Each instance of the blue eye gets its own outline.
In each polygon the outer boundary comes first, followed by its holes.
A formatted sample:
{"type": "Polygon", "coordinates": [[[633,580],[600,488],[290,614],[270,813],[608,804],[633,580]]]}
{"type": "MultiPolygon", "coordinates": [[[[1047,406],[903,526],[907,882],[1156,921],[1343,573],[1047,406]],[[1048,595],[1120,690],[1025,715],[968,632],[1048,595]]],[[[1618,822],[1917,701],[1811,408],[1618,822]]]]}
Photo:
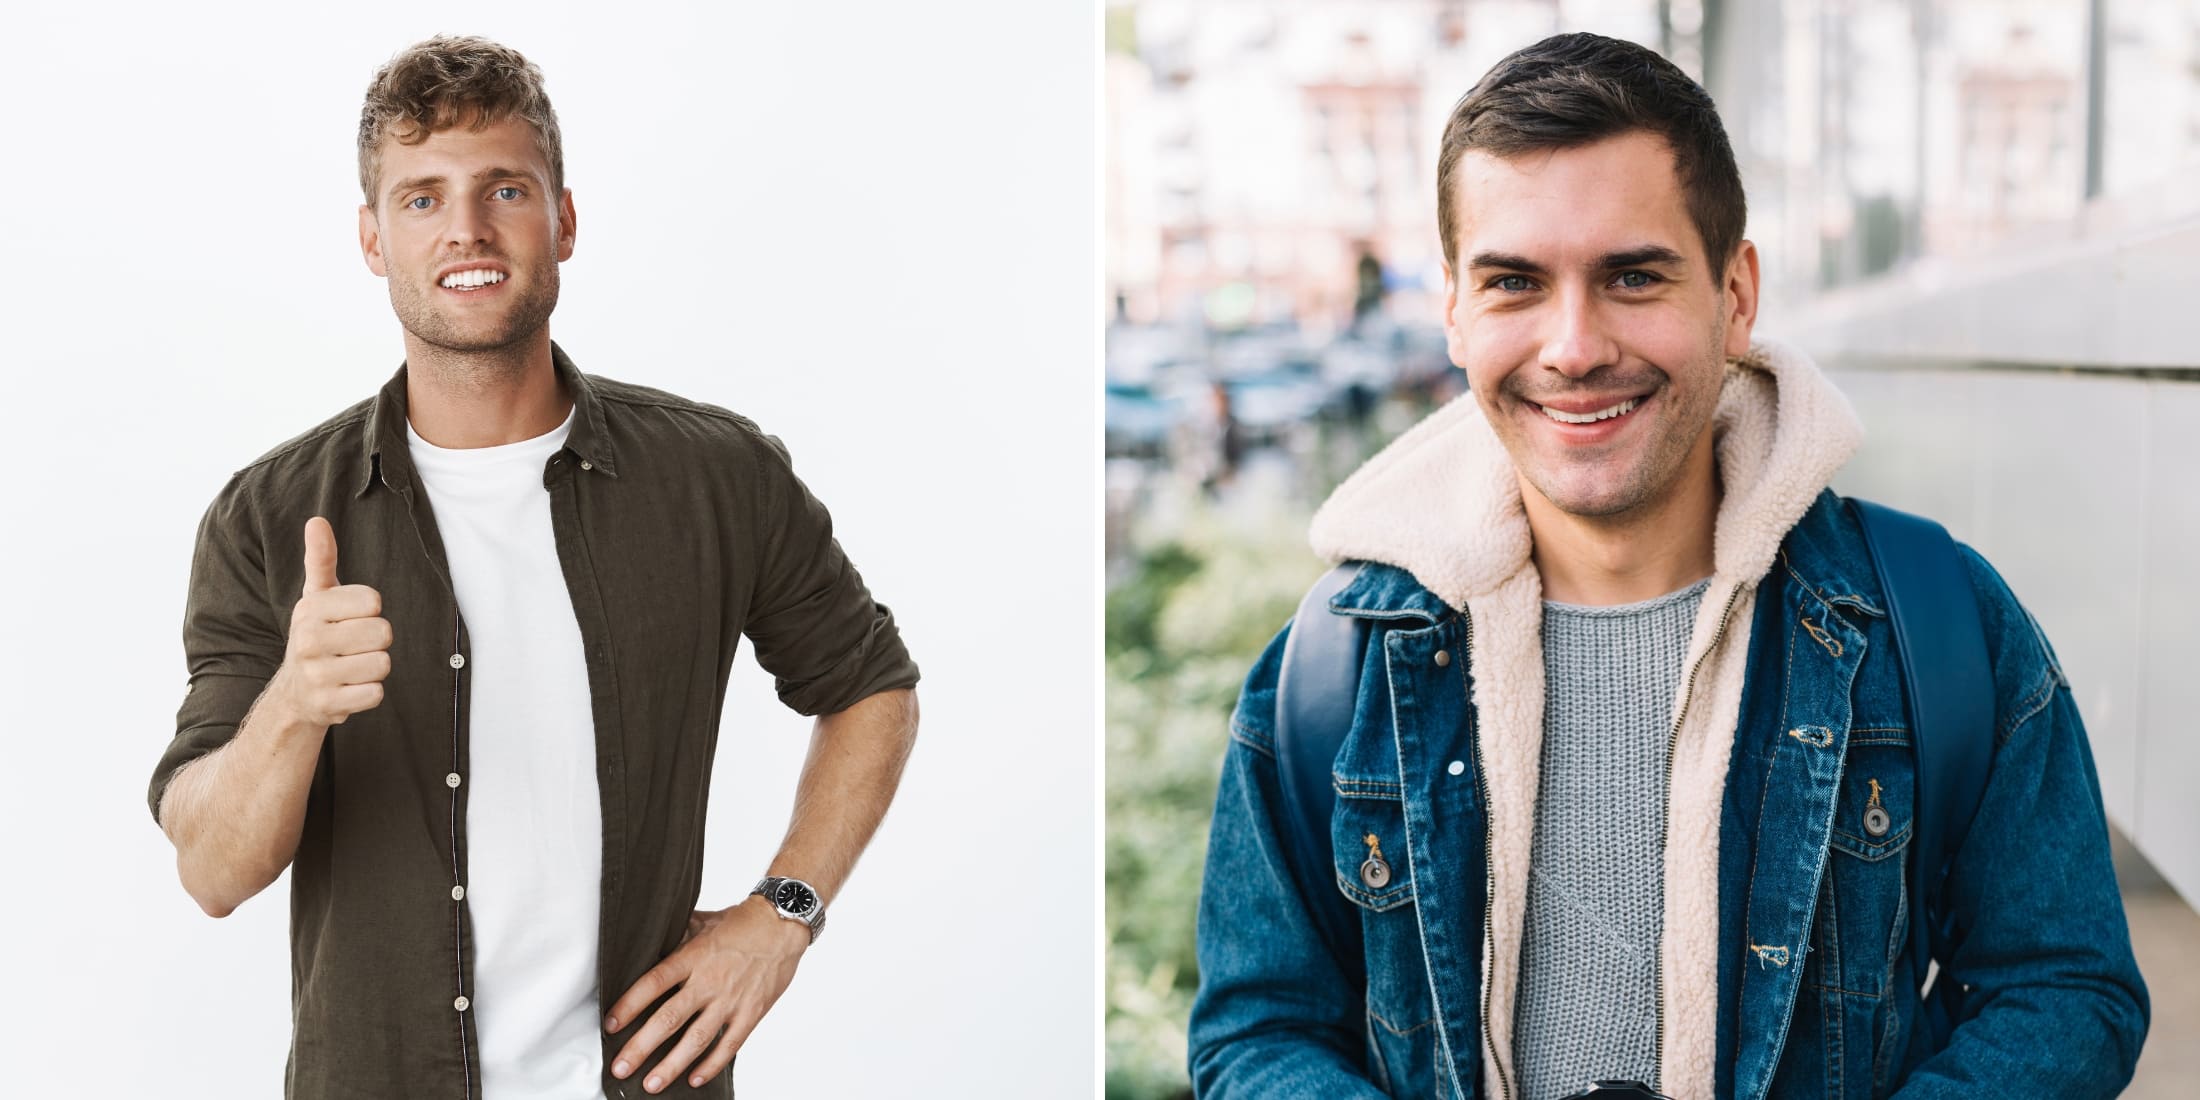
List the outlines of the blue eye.
{"type": "Polygon", "coordinates": [[[494,193],[497,197],[506,201],[515,201],[522,196],[518,187],[506,186],[498,189],[494,193]]]}
{"type": "Polygon", "coordinates": [[[1628,271],[1623,273],[1617,278],[1620,285],[1628,289],[1643,289],[1657,281],[1657,277],[1648,272],[1640,271],[1628,271]]]}
{"type": "Polygon", "coordinates": [[[406,206],[411,209],[416,210],[426,210],[429,204],[433,201],[431,197],[423,195],[424,196],[417,196],[407,201],[406,206]]]}
{"type": "Polygon", "coordinates": [[[1532,285],[1530,281],[1526,276],[1518,275],[1504,275],[1493,281],[1492,285],[1508,293],[1521,293],[1531,289],[1532,285]]]}

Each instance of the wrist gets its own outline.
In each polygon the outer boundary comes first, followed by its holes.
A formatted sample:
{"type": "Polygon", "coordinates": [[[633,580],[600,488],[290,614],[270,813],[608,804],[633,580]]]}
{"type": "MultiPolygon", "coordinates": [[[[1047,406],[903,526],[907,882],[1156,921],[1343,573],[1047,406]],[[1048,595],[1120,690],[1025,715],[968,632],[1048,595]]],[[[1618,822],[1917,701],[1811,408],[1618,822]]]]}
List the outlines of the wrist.
{"type": "Polygon", "coordinates": [[[774,930],[771,935],[789,949],[798,952],[807,948],[813,941],[810,929],[803,922],[782,917],[777,911],[771,900],[765,896],[752,894],[737,905],[737,908],[755,910],[754,919],[767,924],[774,930]]]}
{"type": "Polygon", "coordinates": [[[802,879],[784,876],[768,875],[758,881],[750,896],[764,902],[780,920],[803,927],[810,942],[814,942],[823,929],[826,915],[822,897],[812,885],[802,879]]]}
{"type": "Polygon", "coordinates": [[[317,721],[300,702],[290,666],[286,663],[278,669],[248,713],[245,725],[276,743],[289,745],[301,738],[311,738],[317,742],[330,728],[329,724],[317,721]]]}

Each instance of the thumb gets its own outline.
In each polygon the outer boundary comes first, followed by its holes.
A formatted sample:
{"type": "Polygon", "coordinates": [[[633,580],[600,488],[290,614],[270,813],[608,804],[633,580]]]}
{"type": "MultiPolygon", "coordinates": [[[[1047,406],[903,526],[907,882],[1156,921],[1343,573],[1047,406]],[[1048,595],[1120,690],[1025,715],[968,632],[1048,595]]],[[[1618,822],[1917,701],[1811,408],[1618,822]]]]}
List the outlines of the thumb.
{"type": "Polygon", "coordinates": [[[335,588],[338,584],[336,569],[338,553],[331,524],[324,517],[316,516],[307,521],[304,533],[305,552],[304,557],[305,571],[303,594],[310,594],[335,588]]]}

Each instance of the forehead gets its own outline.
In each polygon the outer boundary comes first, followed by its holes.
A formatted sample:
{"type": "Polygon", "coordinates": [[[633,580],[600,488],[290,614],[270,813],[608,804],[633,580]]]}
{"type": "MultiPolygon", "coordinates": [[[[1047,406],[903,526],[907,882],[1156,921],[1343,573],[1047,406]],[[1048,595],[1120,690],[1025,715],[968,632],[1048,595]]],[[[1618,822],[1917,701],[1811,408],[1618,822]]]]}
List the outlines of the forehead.
{"type": "Polygon", "coordinates": [[[1478,149],[1462,154],[1453,180],[1459,254],[1462,260],[1484,249],[1512,253],[1555,264],[1600,255],[1615,248],[1658,243],[1695,257],[1702,248],[1688,213],[1670,147],[1655,134],[1635,130],[1585,145],[1499,157],[1478,149]]]}
{"type": "Polygon", "coordinates": [[[386,134],[380,145],[381,175],[385,189],[401,180],[426,176],[465,177],[484,167],[502,166],[531,171],[547,179],[549,165],[537,145],[535,131],[528,121],[513,115],[478,130],[462,122],[436,131],[417,143],[405,144],[386,134]]]}

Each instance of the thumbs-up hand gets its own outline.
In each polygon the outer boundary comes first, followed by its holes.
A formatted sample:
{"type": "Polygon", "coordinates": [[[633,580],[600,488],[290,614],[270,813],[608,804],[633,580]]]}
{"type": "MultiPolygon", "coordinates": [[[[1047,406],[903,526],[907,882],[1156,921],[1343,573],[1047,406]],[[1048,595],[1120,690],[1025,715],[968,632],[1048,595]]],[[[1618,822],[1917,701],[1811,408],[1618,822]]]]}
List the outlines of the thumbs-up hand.
{"type": "Polygon", "coordinates": [[[307,521],[304,531],[304,579],[301,597],[294,607],[285,660],[270,685],[305,722],[323,727],[341,724],[351,715],[377,706],[383,699],[383,683],[391,668],[389,649],[394,639],[391,624],[381,616],[380,595],[372,586],[340,584],[337,577],[338,554],[333,529],[327,520],[317,515],[307,521]]]}

